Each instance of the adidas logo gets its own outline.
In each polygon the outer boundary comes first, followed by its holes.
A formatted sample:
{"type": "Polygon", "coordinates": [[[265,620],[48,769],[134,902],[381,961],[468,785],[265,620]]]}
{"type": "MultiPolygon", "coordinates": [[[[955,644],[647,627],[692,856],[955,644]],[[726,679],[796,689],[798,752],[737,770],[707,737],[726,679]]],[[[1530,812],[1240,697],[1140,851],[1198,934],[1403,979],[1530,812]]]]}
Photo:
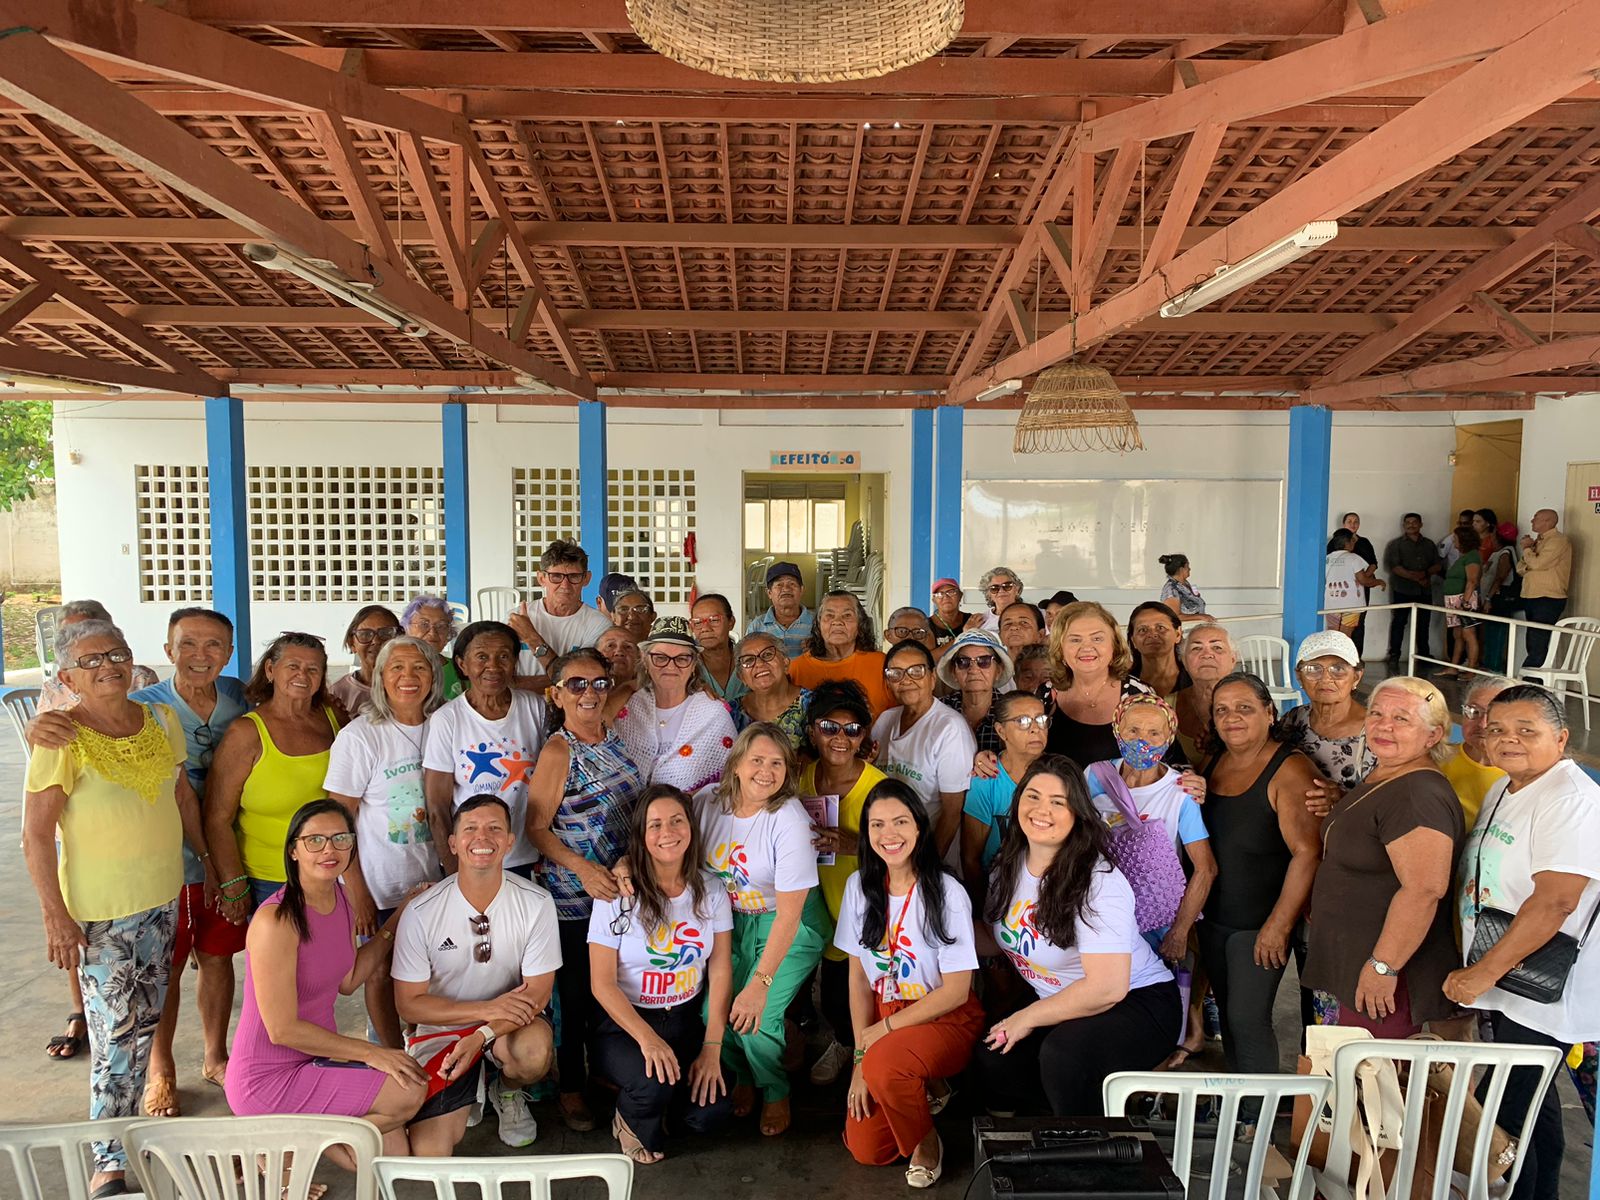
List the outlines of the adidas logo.
{"type": "Polygon", "coordinates": [[[452,938],[447,937],[438,947],[439,952],[449,951],[458,949],[452,938]]]}

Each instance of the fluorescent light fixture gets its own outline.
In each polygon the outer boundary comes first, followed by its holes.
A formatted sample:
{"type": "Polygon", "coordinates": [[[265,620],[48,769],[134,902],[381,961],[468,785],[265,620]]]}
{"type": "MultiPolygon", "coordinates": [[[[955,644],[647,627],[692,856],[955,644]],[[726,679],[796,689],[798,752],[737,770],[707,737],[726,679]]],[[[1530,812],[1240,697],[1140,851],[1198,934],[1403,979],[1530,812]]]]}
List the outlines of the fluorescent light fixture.
{"type": "Polygon", "coordinates": [[[1286,237],[1238,263],[1220,266],[1212,277],[1197,284],[1163,304],[1159,314],[1164,318],[1180,317],[1195,311],[1256,281],[1332,241],[1338,234],[1338,224],[1334,221],[1316,221],[1307,224],[1286,237]]]}
{"type": "Polygon", "coordinates": [[[122,389],[118,386],[49,375],[37,375],[3,371],[0,375],[0,384],[22,388],[64,392],[80,394],[109,395],[121,394],[122,389]]]}
{"type": "Polygon", "coordinates": [[[974,402],[987,402],[1016,392],[1021,389],[1023,381],[1019,378],[1005,380],[982,390],[974,398],[974,402]]]}
{"type": "Polygon", "coordinates": [[[331,263],[305,258],[276,246],[264,243],[247,243],[244,247],[246,258],[267,269],[285,271],[313,285],[331,296],[378,318],[395,330],[408,336],[422,338],[429,334],[425,328],[372,293],[374,284],[351,280],[335,269],[331,263]]]}

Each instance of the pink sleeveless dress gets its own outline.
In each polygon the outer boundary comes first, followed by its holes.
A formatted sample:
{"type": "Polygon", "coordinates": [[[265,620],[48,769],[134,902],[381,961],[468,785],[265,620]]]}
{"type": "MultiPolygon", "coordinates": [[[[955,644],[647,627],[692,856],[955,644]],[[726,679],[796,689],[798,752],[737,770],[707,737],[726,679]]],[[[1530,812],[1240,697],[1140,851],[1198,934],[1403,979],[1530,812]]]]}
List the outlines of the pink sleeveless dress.
{"type": "MultiPolygon", "coordinates": [[[[226,1073],[226,1097],[235,1116],[316,1113],[361,1117],[368,1113],[387,1076],[381,1071],[359,1064],[333,1064],[271,1041],[260,1016],[253,980],[254,965],[247,952],[242,1010],[226,1073]]],[[[310,937],[299,945],[296,973],[299,1018],[337,1033],[334,1010],[340,984],[354,963],[353,916],[341,886],[336,888],[336,908],[327,916],[306,908],[310,937]]],[[[253,920],[278,919],[267,911],[283,898],[281,889],[258,908],[253,920]]]]}

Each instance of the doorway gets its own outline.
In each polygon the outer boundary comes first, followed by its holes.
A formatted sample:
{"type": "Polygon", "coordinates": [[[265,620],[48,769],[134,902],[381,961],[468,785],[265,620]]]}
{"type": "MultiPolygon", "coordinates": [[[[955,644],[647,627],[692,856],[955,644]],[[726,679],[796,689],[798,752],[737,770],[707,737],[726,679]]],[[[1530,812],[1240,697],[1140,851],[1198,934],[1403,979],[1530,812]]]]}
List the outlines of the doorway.
{"type": "Polygon", "coordinates": [[[814,611],[833,578],[846,577],[852,590],[857,591],[875,624],[881,629],[885,566],[888,560],[884,536],[887,527],[886,476],[881,473],[819,473],[746,472],[743,477],[743,505],[741,559],[745,578],[744,623],[771,607],[765,592],[765,571],[775,561],[793,561],[801,570],[803,603],[814,611]]]}
{"type": "Polygon", "coordinates": [[[1453,523],[1456,514],[1465,509],[1491,508],[1502,520],[1515,520],[1519,511],[1518,505],[1523,425],[1520,417],[1499,421],[1457,426],[1452,481],[1452,500],[1449,520],[1453,523]]]}

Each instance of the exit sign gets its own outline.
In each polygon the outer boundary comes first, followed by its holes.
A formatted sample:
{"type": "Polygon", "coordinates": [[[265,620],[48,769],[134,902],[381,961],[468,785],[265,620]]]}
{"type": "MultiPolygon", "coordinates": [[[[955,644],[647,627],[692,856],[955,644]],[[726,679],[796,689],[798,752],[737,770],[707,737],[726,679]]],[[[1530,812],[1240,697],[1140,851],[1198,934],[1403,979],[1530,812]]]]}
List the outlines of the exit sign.
{"type": "Polygon", "coordinates": [[[1590,486],[1588,489],[1588,499],[1591,501],[1600,501],[1600,486],[1590,486]]]}

